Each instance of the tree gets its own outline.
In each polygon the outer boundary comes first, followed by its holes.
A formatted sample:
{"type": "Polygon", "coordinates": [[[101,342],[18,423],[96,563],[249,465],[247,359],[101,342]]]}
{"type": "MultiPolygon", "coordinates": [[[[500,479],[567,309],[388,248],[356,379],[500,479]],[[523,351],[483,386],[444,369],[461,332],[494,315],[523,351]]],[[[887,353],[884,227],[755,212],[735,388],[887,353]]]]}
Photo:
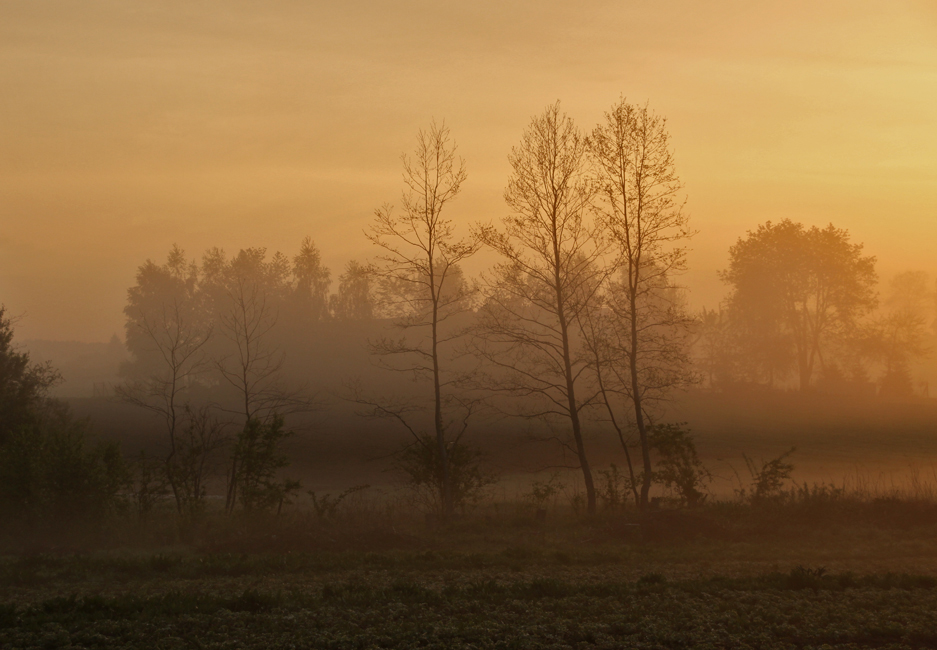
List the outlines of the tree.
{"type": "Polygon", "coordinates": [[[330,297],[330,309],[333,317],[340,320],[370,320],[374,315],[374,301],[370,269],[353,260],[346,265],[345,272],[340,275],[338,292],[330,297]]]}
{"type": "Polygon", "coordinates": [[[4,445],[14,433],[35,422],[48,398],[48,391],[61,380],[59,373],[49,364],[33,364],[27,351],[18,351],[13,342],[13,321],[7,314],[4,306],[0,304],[0,446],[4,445]]]}
{"type": "Polygon", "coordinates": [[[13,322],[0,305],[0,515],[6,524],[15,521],[31,523],[44,522],[58,526],[73,522],[80,517],[100,518],[118,506],[120,492],[126,483],[127,471],[116,443],[91,445],[89,422],[73,420],[65,404],[49,397],[48,390],[60,380],[57,371],[48,364],[33,364],[27,352],[17,350],[13,343],[13,322]]]}
{"type": "MultiPolygon", "coordinates": [[[[458,238],[453,221],[442,214],[446,206],[458,196],[466,176],[463,160],[456,157],[456,147],[445,124],[437,125],[434,121],[426,131],[420,129],[413,156],[402,155],[404,186],[401,212],[396,214],[388,204],[376,211],[375,220],[367,234],[368,239],[382,250],[372,270],[380,282],[385,305],[398,317],[394,326],[405,334],[399,339],[384,339],[371,345],[372,353],[387,362],[386,367],[411,373],[417,378],[428,378],[432,385],[433,434],[430,438],[440,476],[439,480],[441,515],[451,516],[455,506],[450,458],[451,445],[458,442],[447,438],[447,419],[460,404],[452,393],[458,379],[445,365],[450,356],[443,350],[461,335],[460,329],[448,327],[450,321],[465,310],[472,292],[463,279],[458,265],[479,250],[475,238],[458,238]],[[396,365],[390,359],[400,359],[396,365]]],[[[406,424],[415,437],[414,444],[425,445],[428,439],[406,424]]]]}
{"type": "Polygon", "coordinates": [[[875,257],[862,255],[862,245],[850,243],[848,232],[830,225],[822,229],[815,226],[809,229],[788,219],[776,224],[769,221],[730,248],[730,265],[720,276],[732,288],[728,304],[734,320],[741,327],[767,329],[778,332],[771,345],[780,346],[787,340],[797,365],[801,391],[808,388],[817,365],[824,366],[824,354],[854,330],[860,318],[875,306],[875,257]]]}
{"type": "Polygon", "coordinates": [[[527,417],[561,418],[568,421],[572,444],[562,442],[575,453],[584,478],[589,514],[596,513],[596,492],[582,432],[582,411],[594,400],[594,394],[582,396],[588,361],[576,331],[577,318],[592,305],[606,273],[600,262],[605,249],[600,240],[590,213],[595,192],[588,176],[588,151],[585,137],[556,102],[534,117],[508,159],[513,170],[503,197],[513,212],[502,220],[502,229],[489,225],[478,228],[481,240],[501,257],[488,278],[485,303],[478,316],[477,349],[493,370],[494,376],[485,379],[490,388],[526,399],[535,398],[521,413],[527,417]]]}
{"type": "Polygon", "coordinates": [[[908,271],[899,274],[891,279],[887,296],[884,301],[885,311],[870,324],[866,339],[870,346],[871,356],[882,363],[881,394],[896,396],[907,396],[913,392],[910,364],[913,359],[925,356],[930,351],[925,342],[932,298],[927,273],[908,271]]]}
{"type": "MultiPolygon", "coordinates": [[[[226,409],[243,417],[243,424],[238,434],[230,461],[226,499],[226,511],[232,512],[239,501],[238,493],[242,478],[255,476],[245,471],[242,465],[260,462],[269,441],[276,446],[285,435],[262,436],[283,414],[312,409],[312,401],[304,396],[302,389],[290,390],[283,386],[280,376],[286,355],[274,344],[273,335],[278,315],[276,307],[284,295],[288,295],[288,266],[283,256],[277,255],[267,263],[264,249],[244,249],[222,269],[218,279],[224,292],[216,301],[219,332],[227,342],[226,351],[214,362],[222,379],[234,390],[236,401],[226,409]]],[[[253,505],[253,497],[240,498],[246,507],[253,505]]]]}
{"type": "Polygon", "coordinates": [[[277,515],[289,496],[301,487],[298,481],[292,479],[276,480],[277,472],[289,464],[288,460],[280,451],[282,441],[293,433],[285,430],[283,416],[275,414],[264,423],[256,418],[249,420],[239,435],[232,455],[234,459],[233,470],[236,474],[231,482],[239,488],[234,494],[246,512],[276,508],[277,515]]]}
{"type": "Polygon", "coordinates": [[[124,310],[126,317],[126,340],[128,348],[134,358],[127,370],[131,377],[116,393],[125,401],[153,412],[163,420],[170,449],[164,460],[164,469],[180,514],[187,510],[189,500],[180,482],[180,472],[176,466],[182,450],[179,438],[186,408],[186,394],[201,374],[207,370],[210,362],[205,349],[212,336],[212,323],[206,318],[198,291],[198,271],[194,264],[187,262],[183,251],[174,245],[165,265],[159,265],[149,260],[138,269],[136,286],[128,290],[128,303],[124,310]]]}
{"type": "Polygon", "coordinates": [[[329,317],[329,287],[331,283],[330,271],[321,264],[321,255],[311,238],[307,236],[303,241],[299,253],[293,258],[292,273],[295,279],[292,298],[298,321],[303,324],[325,320],[329,317]]]}
{"type": "Polygon", "coordinates": [[[638,435],[644,470],[639,505],[646,508],[653,474],[649,428],[653,424],[650,407],[668,398],[673,390],[691,384],[695,378],[690,369],[687,345],[692,320],[684,309],[680,291],[672,280],[686,269],[686,240],[692,235],[678,195],[683,187],[676,172],[665,119],[651,112],[647,106],[631,105],[621,98],[591,135],[591,152],[595,161],[602,222],[617,251],[617,281],[610,282],[603,306],[611,318],[596,319],[587,311],[581,315],[589,321],[585,338],[592,340],[594,364],[605,404],[630,462],[630,455],[610,401],[610,391],[626,396],[638,435]]]}

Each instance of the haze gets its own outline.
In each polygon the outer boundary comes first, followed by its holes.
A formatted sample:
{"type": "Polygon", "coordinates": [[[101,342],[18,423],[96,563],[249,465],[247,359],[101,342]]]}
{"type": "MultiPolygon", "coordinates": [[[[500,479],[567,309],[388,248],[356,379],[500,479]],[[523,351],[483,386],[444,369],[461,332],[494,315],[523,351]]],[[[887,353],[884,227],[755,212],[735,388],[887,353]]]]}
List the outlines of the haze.
{"type": "Polygon", "coordinates": [[[361,233],[380,204],[399,201],[400,155],[432,118],[446,121],[467,163],[468,179],[450,214],[462,223],[501,218],[509,152],[532,115],[558,98],[583,128],[590,128],[619,95],[650,105],[667,118],[696,236],[687,279],[694,305],[716,306],[725,291],[716,276],[733,241],[762,222],[788,217],[809,225],[833,222],[878,257],[881,276],[907,269],[932,269],[937,193],[937,11],[924,2],[718,2],[460,3],[161,2],[5,2],[0,12],[0,289],[10,314],[20,315],[17,338],[104,341],[123,328],[122,310],[137,267],[148,258],[162,260],[174,242],[196,257],[208,246],[263,246],[293,254],[304,236],[312,236],[335,277],[350,258],[366,259],[372,251],[361,233]]]}

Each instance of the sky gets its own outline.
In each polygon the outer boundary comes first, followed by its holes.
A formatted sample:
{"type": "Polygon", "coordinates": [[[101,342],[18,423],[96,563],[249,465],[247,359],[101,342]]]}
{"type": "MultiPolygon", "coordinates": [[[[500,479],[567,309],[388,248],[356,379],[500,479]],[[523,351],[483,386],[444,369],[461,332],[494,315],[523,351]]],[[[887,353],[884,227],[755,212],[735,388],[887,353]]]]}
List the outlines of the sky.
{"type": "Polygon", "coordinates": [[[726,266],[728,247],[759,223],[784,219],[845,228],[876,257],[882,277],[908,269],[937,271],[937,2],[866,1],[702,2],[695,0],[392,2],[238,1],[8,0],[0,2],[0,300],[17,319],[17,338],[102,341],[122,332],[124,303],[138,266],[148,259],[162,260],[175,243],[195,257],[213,245],[230,251],[256,245],[293,255],[307,234],[315,240],[335,278],[349,259],[366,260],[373,252],[363,233],[381,204],[401,202],[401,153],[412,149],[417,131],[434,119],[450,126],[469,176],[449,215],[465,230],[476,221],[496,221],[508,213],[502,194],[510,171],[507,158],[532,116],[557,99],[583,129],[591,129],[621,95],[666,117],[695,235],[685,281],[694,306],[717,306],[725,292],[716,272],[726,266]]]}

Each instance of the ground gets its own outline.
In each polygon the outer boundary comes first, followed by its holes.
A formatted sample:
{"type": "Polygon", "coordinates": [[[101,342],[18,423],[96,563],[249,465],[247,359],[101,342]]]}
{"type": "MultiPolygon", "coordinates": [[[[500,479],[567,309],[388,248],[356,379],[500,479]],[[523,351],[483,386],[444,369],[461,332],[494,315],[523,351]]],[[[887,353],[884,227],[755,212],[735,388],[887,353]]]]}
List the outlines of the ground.
{"type": "Polygon", "coordinates": [[[0,648],[561,648],[937,648],[937,527],[932,522],[887,526],[856,523],[804,526],[791,519],[774,526],[752,521],[706,529],[695,525],[696,515],[677,515],[665,525],[638,531],[609,516],[587,521],[559,517],[540,526],[520,518],[502,521],[467,519],[444,527],[373,530],[339,523],[318,525],[305,552],[295,539],[278,546],[274,528],[243,533],[227,552],[215,544],[7,556],[0,564],[0,648]],[[277,552],[260,552],[242,537],[268,539],[277,552]],[[685,536],[679,531],[696,526],[699,535],[685,536]]]}

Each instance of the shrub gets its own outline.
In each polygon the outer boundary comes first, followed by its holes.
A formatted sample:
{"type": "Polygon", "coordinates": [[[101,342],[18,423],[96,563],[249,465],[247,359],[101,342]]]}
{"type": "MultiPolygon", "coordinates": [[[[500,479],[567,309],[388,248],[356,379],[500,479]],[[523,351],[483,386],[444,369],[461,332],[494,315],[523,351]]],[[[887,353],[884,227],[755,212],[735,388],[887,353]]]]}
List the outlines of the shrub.
{"type": "Polygon", "coordinates": [[[609,469],[599,472],[601,479],[601,484],[598,496],[602,502],[605,509],[610,510],[615,510],[624,507],[629,498],[629,492],[633,493],[635,488],[634,483],[630,477],[626,477],[613,462],[609,469]]]}
{"type": "MultiPolygon", "coordinates": [[[[441,515],[445,515],[443,502],[444,474],[436,448],[435,437],[423,436],[420,440],[403,448],[397,455],[397,466],[405,474],[407,486],[413,490],[417,497],[425,506],[441,515]]],[[[482,456],[481,451],[454,441],[448,444],[447,455],[452,503],[455,508],[463,511],[469,506],[477,503],[485,488],[495,482],[495,477],[484,472],[481,466],[482,456]]]]}
{"type": "Polygon", "coordinates": [[[358,485],[347,489],[338,495],[333,497],[330,493],[319,496],[313,491],[308,492],[311,498],[316,515],[319,520],[334,519],[337,514],[338,508],[345,499],[355,493],[369,488],[369,485],[358,485]]]}
{"type": "Polygon", "coordinates": [[[652,479],[674,493],[686,504],[692,507],[701,504],[707,496],[702,490],[712,477],[700,460],[690,432],[678,424],[662,424],[651,427],[649,434],[650,447],[658,454],[656,466],[652,479]]]}
{"type": "Polygon", "coordinates": [[[301,486],[299,482],[291,479],[277,480],[277,474],[290,463],[280,449],[281,442],[293,433],[284,429],[284,418],[279,415],[274,415],[271,420],[265,423],[252,418],[237,436],[234,450],[235,472],[233,478],[236,487],[238,500],[245,512],[277,510],[278,513],[291,495],[298,491],[301,486]]]}
{"type": "Polygon", "coordinates": [[[751,482],[749,488],[742,488],[737,492],[742,499],[747,499],[754,505],[771,500],[776,500],[782,496],[783,489],[785,482],[789,480],[794,467],[793,463],[787,462],[787,458],[793,454],[796,448],[792,448],[769,462],[762,460],[760,466],[747,456],[743,456],[751,477],[751,482]]]}
{"type": "Polygon", "coordinates": [[[550,478],[545,481],[536,481],[531,484],[531,490],[523,498],[532,504],[535,510],[540,510],[545,509],[547,502],[556,498],[566,486],[559,479],[559,474],[555,473],[550,478]]]}
{"type": "Polygon", "coordinates": [[[0,507],[7,517],[29,523],[44,521],[60,524],[73,523],[79,519],[95,520],[122,508],[121,494],[129,484],[130,473],[115,443],[88,445],[88,423],[73,420],[64,406],[58,405],[41,420],[10,432],[0,454],[0,507]]]}

